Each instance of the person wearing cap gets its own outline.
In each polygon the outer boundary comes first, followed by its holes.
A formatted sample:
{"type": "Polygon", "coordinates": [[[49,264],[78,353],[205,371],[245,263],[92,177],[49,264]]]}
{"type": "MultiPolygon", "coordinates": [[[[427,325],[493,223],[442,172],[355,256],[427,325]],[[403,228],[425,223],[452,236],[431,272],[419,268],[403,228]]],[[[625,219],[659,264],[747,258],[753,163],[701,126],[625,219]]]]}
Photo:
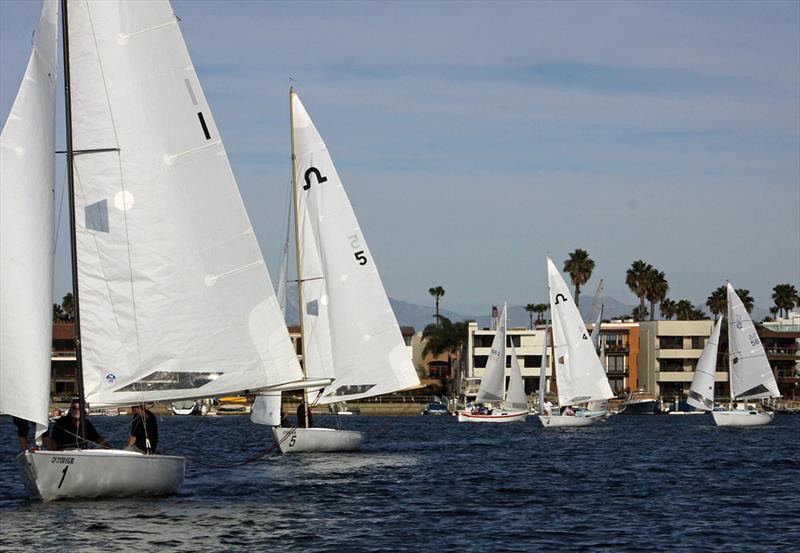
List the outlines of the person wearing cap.
{"type": "Polygon", "coordinates": [[[49,448],[58,450],[75,448],[86,449],[89,447],[88,441],[92,441],[103,447],[110,447],[108,441],[100,435],[91,422],[87,418],[85,421],[85,439],[80,438],[80,400],[76,398],[71,401],[69,411],[66,415],[57,419],[49,433],[49,439],[45,442],[49,448]]]}

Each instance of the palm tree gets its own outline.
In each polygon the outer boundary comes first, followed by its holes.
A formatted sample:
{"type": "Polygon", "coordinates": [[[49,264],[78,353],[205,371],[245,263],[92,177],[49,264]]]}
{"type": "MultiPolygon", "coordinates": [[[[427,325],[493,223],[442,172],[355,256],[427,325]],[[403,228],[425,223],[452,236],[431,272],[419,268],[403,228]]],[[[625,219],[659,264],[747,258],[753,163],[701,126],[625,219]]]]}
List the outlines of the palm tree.
{"type": "Polygon", "coordinates": [[[581,286],[585,284],[590,279],[595,263],[589,256],[587,251],[582,249],[577,249],[569,255],[569,259],[565,261],[563,269],[569,274],[575,287],[575,301],[576,307],[579,306],[579,299],[581,286]]]}
{"type": "Polygon", "coordinates": [[[537,311],[536,310],[537,305],[533,304],[527,304],[524,309],[529,313],[530,323],[530,328],[532,331],[533,327],[533,313],[537,311]]]}
{"type": "Polygon", "coordinates": [[[667,298],[663,298],[660,303],[660,311],[662,316],[667,320],[671,320],[672,317],[676,315],[676,309],[677,309],[675,301],[667,298]]]}
{"type": "MultiPolygon", "coordinates": [[[[707,300],[706,304],[711,312],[715,315],[723,313],[727,308],[727,286],[721,286],[714,290],[707,300]]],[[[748,289],[735,289],[735,292],[741,301],[748,313],[751,313],[754,306],[754,300],[748,289]]]]}
{"type": "Polygon", "coordinates": [[[751,313],[754,306],[754,298],[750,295],[750,291],[746,289],[736,289],[735,291],[742,303],[748,313],[751,313]]]}
{"type": "Polygon", "coordinates": [[[544,320],[544,313],[548,311],[550,307],[548,303],[539,303],[541,304],[536,304],[535,309],[535,310],[538,315],[538,321],[543,322],[544,320]]]}
{"type": "Polygon", "coordinates": [[[444,288],[440,286],[436,286],[429,289],[429,294],[435,298],[435,316],[438,324],[440,322],[439,317],[439,306],[440,298],[444,296],[445,292],[444,288]]]}
{"type": "Polygon", "coordinates": [[[692,302],[686,299],[680,299],[676,304],[676,318],[679,320],[689,320],[691,317],[691,312],[694,308],[692,302]]]}
{"type": "Polygon", "coordinates": [[[646,280],[645,298],[650,302],[650,320],[654,320],[655,312],[655,304],[661,301],[665,298],[669,288],[668,282],[664,272],[656,269],[653,269],[647,273],[646,280]]]}
{"type": "Polygon", "coordinates": [[[706,306],[713,315],[717,316],[725,311],[727,304],[727,295],[726,286],[720,286],[711,293],[706,302],[706,306]]]}
{"type": "Polygon", "coordinates": [[[63,297],[61,306],[65,314],[66,320],[73,320],[74,316],[74,307],[73,294],[70,292],[63,297]]]}
{"type": "Polygon", "coordinates": [[[648,314],[647,306],[641,305],[634,308],[631,315],[634,321],[642,321],[646,319],[648,314]]]}
{"type": "Polygon", "coordinates": [[[645,302],[647,275],[654,267],[642,260],[635,260],[626,273],[626,284],[631,290],[640,300],[640,306],[639,313],[645,312],[645,302]]]}
{"type": "Polygon", "coordinates": [[[437,323],[432,323],[426,326],[423,331],[422,338],[427,341],[422,351],[423,357],[429,354],[435,355],[439,355],[446,352],[448,356],[449,375],[452,379],[452,363],[454,355],[458,355],[467,340],[468,332],[468,323],[465,321],[454,323],[448,318],[444,316],[437,316],[437,323]]]}
{"type": "Polygon", "coordinates": [[[788,283],[786,284],[779,284],[774,287],[773,290],[772,298],[779,314],[783,316],[784,311],[788,317],[788,312],[794,308],[800,301],[800,296],[794,286],[788,283]]]}

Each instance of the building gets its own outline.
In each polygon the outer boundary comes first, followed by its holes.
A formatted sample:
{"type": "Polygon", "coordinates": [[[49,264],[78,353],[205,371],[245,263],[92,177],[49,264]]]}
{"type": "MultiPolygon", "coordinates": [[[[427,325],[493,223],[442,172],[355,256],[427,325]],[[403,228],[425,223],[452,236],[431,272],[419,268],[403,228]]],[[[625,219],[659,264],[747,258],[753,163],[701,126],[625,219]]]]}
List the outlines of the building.
{"type": "Polygon", "coordinates": [[[67,401],[78,394],[76,381],[77,369],[74,322],[53,322],[52,333],[51,372],[51,380],[50,393],[51,397],[59,401],[67,401]]]}
{"type": "MultiPolygon", "coordinates": [[[[612,390],[620,395],[635,385],[638,372],[639,332],[638,323],[615,321],[601,324],[600,339],[605,348],[605,365],[612,390]]],[[[540,369],[544,344],[544,327],[540,326],[532,330],[525,328],[508,328],[509,344],[513,344],[520,366],[526,393],[530,395],[536,393],[539,387],[540,369]]],[[[476,395],[481,381],[495,335],[495,330],[477,327],[476,322],[469,322],[465,361],[462,372],[460,389],[468,398],[476,395]]],[[[545,373],[546,384],[545,390],[548,394],[551,389],[552,363],[548,363],[545,373]]],[[[510,375],[510,348],[507,352],[507,375],[510,375]]]]}
{"type": "MultiPolygon", "coordinates": [[[[713,330],[714,322],[710,320],[684,321],[660,320],[660,321],[639,321],[639,370],[637,387],[661,398],[670,399],[676,396],[683,397],[687,395],[694,373],[694,369],[705,345],[713,330]]],[[[721,397],[728,392],[728,376],[726,368],[725,372],[718,370],[715,377],[715,397],[721,397]]]]}

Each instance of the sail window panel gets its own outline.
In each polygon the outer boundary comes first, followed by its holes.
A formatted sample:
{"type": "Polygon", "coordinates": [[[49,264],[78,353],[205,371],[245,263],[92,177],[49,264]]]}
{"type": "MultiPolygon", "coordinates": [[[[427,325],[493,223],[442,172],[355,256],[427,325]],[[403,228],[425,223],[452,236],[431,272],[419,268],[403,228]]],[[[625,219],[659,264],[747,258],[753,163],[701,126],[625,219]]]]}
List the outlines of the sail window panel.
{"type": "Polygon", "coordinates": [[[89,205],[84,208],[85,216],[85,227],[89,230],[100,232],[109,232],[108,208],[108,204],[107,200],[102,200],[89,205]]]}
{"type": "Polygon", "coordinates": [[[182,390],[199,389],[224,374],[220,372],[180,372],[156,371],[139,380],[117,390],[115,392],[142,392],[172,390],[182,390]]]}

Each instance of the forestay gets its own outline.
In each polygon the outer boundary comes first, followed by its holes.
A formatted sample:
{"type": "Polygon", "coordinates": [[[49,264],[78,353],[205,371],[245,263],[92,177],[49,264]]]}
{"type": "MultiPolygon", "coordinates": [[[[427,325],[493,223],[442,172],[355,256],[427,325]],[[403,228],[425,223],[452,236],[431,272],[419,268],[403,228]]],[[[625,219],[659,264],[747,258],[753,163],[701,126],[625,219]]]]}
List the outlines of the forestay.
{"type": "Polygon", "coordinates": [[[548,257],[547,262],[551,312],[553,323],[556,374],[559,402],[561,406],[609,398],[613,397],[605,372],[599,360],[586,328],[564,280],[552,261],[548,257]]]}
{"type": "Polygon", "coordinates": [[[32,53],[16,98],[0,136],[0,289],[0,412],[35,422],[37,435],[43,433],[48,423],[52,334],[52,292],[54,235],[53,218],[55,103],[57,50],[58,3],[54,0],[45,0],[35,33],[32,53]]]}
{"type": "Polygon", "coordinates": [[[505,380],[506,352],[506,306],[505,303],[501,314],[484,371],[484,373],[475,402],[480,403],[500,402],[504,400],[505,380]]]}
{"type": "Polygon", "coordinates": [[[303,378],[262,256],[243,205],[220,136],[182,38],[177,19],[168,1],[128,2],[111,0],[94,2],[71,2],[69,12],[78,261],[84,377],[88,402],[95,404],[114,404],[205,396],[264,388],[303,378]]]}
{"type": "Polygon", "coordinates": [[[419,386],[419,380],[384,289],[372,255],[362,234],[351,205],[325,145],[297,95],[292,92],[292,122],[295,162],[297,209],[303,304],[301,308],[305,346],[304,364],[309,378],[335,377],[335,381],[324,389],[319,403],[338,402],[379,395],[419,386]]]}
{"type": "Polygon", "coordinates": [[[727,283],[727,302],[728,324],[730,380],[732,398],[739,399],[754,399],[780,396],[777,385],[762,344],[749,314],[731,284],[727,283]]]}
{"type": "Polygon", "coordinates": [[[718,318],[713,331],[706,344],[696,365],[693,378],[687,400],[688,404],[698,409],[709,411],[713,409],[714,403],[714,397],[715,375],[717,360],[718,345],[722,322],[722,317],[718,318]]]}

